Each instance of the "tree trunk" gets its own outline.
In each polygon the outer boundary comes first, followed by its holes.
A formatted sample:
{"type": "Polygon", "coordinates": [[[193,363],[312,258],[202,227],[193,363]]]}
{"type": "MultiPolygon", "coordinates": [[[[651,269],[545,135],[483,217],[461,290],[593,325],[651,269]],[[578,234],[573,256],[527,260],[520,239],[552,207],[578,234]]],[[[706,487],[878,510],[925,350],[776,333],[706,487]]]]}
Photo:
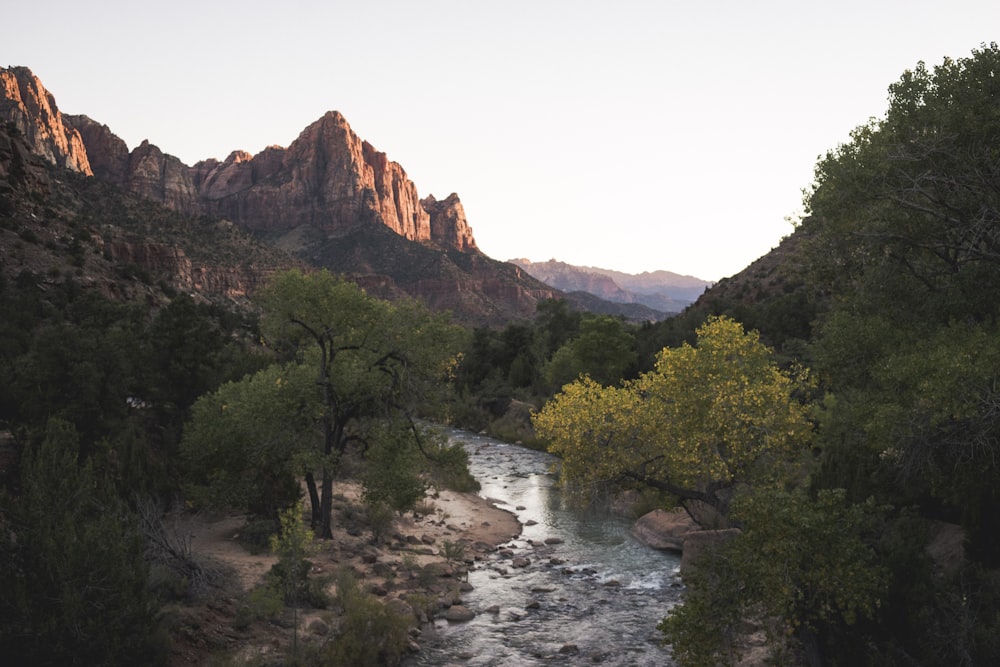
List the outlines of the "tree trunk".
{"type": "Polygon", "coordinates": [[[315,532],[321,521],[321,506],[320,497],[318,493],[315,478],[312,472],[306,472],[305,479],[310,500],[311,517],[310,520],[310,528],[315,532]]]}
{"type": "Polygon", "coordinates": [[[324,465],[322,472],[321,517],[321,525],[320,538],[329,539],[333,537],[331,524],[332,502],[333,477],[332,472],[324,465]]]}

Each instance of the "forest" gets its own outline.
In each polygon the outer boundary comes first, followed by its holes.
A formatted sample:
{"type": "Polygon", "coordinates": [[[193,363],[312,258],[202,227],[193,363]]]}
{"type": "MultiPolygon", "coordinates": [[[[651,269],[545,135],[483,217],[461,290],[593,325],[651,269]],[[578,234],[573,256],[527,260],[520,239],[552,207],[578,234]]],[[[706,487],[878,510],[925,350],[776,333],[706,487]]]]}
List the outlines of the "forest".
{"type": "MultiPolygon", "coordinates": [[[[681,315],[646,325],[573,310],[564,300],[542,301],[534,318],[497,328],[464,328],[412,301],[385,302],[326,272],[280,272],[241,310],[174,293],[161,305],[110,300],[82,288],[72,274],[0,273],[0,652],[12,664],[166,664],[171,640],[161,610],[178,598],[195,595],[197,564],[155,542],[157,517],[176,507],[239,509],[281,557],[273,577],[283,588],[277,604],[294,606],[310,596],[306,543],[327,538],[338,479],[360,477],[371,520],[412,509],[430,485],[472,489],[461,448],[444,443],[431,424],[449,424],[551,451],[562,459],[562,483],[587,503],[636,490],[658,507],[682,506],[705,529],[736,528],[740,534],[702,556],[685,578],[684,602],[659,624],[663,639],[684,667],[737,664],[747,629],[763,629],[776,665],[1000,665],[1000,100],[1000,48],[992,44],[932,67],[919,63],[889,86],[886,113],[852,130],[849,141],[820,156],[804,200],[807,214],[777,251],[766,281],[752,268],[712,289],[681,315]],[[947,554],[934,547],[955,526],[962,537],[947,554]]],[[[356,635],[317,657],[317,664],[394,664],[400,651],[368,655],[356,635]]],[[[355,608],[389,624],[362,600],[355,608]]]]}

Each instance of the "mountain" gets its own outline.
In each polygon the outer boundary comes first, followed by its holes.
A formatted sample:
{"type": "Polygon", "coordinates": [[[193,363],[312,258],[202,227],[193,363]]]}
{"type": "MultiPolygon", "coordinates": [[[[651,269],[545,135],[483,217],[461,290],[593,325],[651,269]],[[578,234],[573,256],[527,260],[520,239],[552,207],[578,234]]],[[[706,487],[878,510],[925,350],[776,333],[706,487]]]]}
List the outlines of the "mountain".
{"type": "Polygon", "coordinates": [[[255,155],[235,150],[224,161],[208,160],[189,166],[145,140],[132,150],[106,126],[84,115],[62,115],[53,97],[27,67],[0,69],[0,116],[22,140],[28,151],[55,165],[117,187],[191,219],[207,219],[250,232],[280,252],[348,276],[380,295],[407,295],[423,299],[433,307],[452,310],[457,320],[475,324],[502,324],[515,318],[532,317],[539,300],[557,297],[560,293],[511,265],[494,260],[479,251],[458,196],[420,198],[402,167],[355,134],[340,113],[332,110],[307,127],[289,147],[272,146],[255,155]]]}
{"type": "Polygon", "coordinates": [[[13,124],[0,122],[0,285],[5,281],[30,281],[45,290],[71,289],[89,291],[114,300],[152,305],[164,304],[176,293],[194,294],[205,300],[244,304],[251,293],[276,271],[307,266],[300,260],[261,242],[226,221],[189,217],[82,173],[53,165],[45,157],[38,154],[13,124]]]}
{"type": "Polygon", "coordinates": [[[575,266],[554,259],[544,262],[535,262],[525,259],[512,259],[510,261],[541,281],[555,288],[566,291],[583,291],[609,301],[626,304],[641,304],[663,313],[678,313],[697,299],[712,283],[707,281],[666,271],[646,272],[637,275],[600,268],[575,266]]]}

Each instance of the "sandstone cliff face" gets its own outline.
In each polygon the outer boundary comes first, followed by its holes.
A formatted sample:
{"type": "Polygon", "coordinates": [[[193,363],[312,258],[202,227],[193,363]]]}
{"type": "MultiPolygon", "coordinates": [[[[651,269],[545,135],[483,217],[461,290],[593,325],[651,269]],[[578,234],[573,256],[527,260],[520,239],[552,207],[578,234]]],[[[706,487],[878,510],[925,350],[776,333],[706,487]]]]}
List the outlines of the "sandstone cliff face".
{"type": "Polygon", "coordinates": [[[457,194],[453,193],[443,201],[437,201],[432,194],[420,201],[422,206],[428,213],[430,217],[430,233],[431,239],[443,245],[457,248],[462,251],[478,250],[462,205],[457,194]]]}
{"type": "Polygon", "coordinates": [[[33,152],[56,164],[88,175],[92,173],[82,138],[73,127],[65,123],[53,97],[27,67],[14,67],[0,70],[0,119],[11,121],[31,147],[33,152]]]}
{"type": "Polygon", "coordinates": [[[188,258],[183,249],[173,245],[151,242],[139,242],[111,238],[99,240],[108,257],[121,264],[138,266],[154,276],[167,278],[174,287],[185,292],[218,295],[235,301],[248,297],[272,275],[274,269],[260,270],[252,266],[225,266],[197,263],[188,258]]]}
{"type": "MultiPolygon", "coordinates": [[[[107,127],[83,115],[62,117],[53,99],[27,69],[0,70],[0,120],[14,121],[31,138],[29,152],[157,202],[192,219],[207,214],[264,235],[277,247],[317,266],[344,273],[375,293],[391,298],[405,295],[420,298],[433,308],[452,311],[456,318],[474,324],[501,324],[512,318],[532,317],[538,300],[559,296],[557,291],[534,280],[510,265],[494,261],[479,252],[459,197],[453,194],[441,201],[430,195],[422,200],[402,167],[355,134],[341,114],[332,110],[304,129],[287,148],[272,146],[255,155],[236,150],[224,160],[211,159],[189,166],[146,141],[132,150],[107,127]]],[[[235,299],[253,291],[269,271],[248,264],[242,274],[239,261],[191,262],[196,246],[164,245],[138,241],[112,233],[103,235],[109,256],[118,264],[137,267],[186,291],[220,293],[235,299]]]]}
{"type": "Polygon", "coordinates": [[[122,187],[126,186],[129,166],[129,150],[125,142],[114,134],[107,125],[103,125],[84,115],[63,115],[64,121],[79,132],[87,151],[87,155],[93,175],[122,187]]]}
{"type": "Polygon", "coordinates": [[[430,217],[420,204],[415,187],[401,167],[358,137],[339,112],[329,112],[304,130],[288,148],[272,147],[255,156],[240,152],[231,154],[224,162],[210,161],[194,165],[195,180],[206,213],[234,220],[254,231],[283,232],[305,224],[329,234],[337,235],[360,224],[380,223],[409,240],[430,240],[430,217]]]}
{"type": "Polygon", "coordinates": [[[22,136],[13,136],[0,124],[0,215],[11,216],[17,208],[17,202],[32,194],[41,197],[49,193],[49,178],[43,167],[39,165],[31,149],[22,136]]]}
{"type": "Polygon", "coordinates": [[[454,195],[439,203],[432,196],[422,202],[403,168],[355,134],[341,113],[332,110],[306,128],[288,148],[270,147],[256,155],[236,150],[225,161],[207,160],[190,167],[146,141],[131,151],[108,127],[82,115],[62,116],[51,95],[26,67],[0,70],[0,118],[13,121],[36,153],[56,164],[87,174],[91,174],[189,215],[206,214],[229,219],[250,230],[281,233],[306,225],[328,236],[338,236],[359,225],[382,224],[408,240],[433,242],[465,251],[477,249],[458,197],[454,195]]]}

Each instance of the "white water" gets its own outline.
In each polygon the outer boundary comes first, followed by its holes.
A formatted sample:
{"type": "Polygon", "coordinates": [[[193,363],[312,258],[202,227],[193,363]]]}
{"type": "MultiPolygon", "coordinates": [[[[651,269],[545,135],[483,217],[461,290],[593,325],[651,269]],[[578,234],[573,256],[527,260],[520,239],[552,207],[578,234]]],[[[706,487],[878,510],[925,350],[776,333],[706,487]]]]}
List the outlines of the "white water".
{"type": "Polygon", "coordinates": [[[645,547],[629,534],[630,521],[605,513],[585,512],[571,506],[560,491],[550,470],[556,460],[548,454],[455,430],[450,437],[463,442],[470,455],[470,469],[482,485],[480,494],[515,514],[525,527],[520,537],[508,544],[516,556],[527,557],[532,563],[526,568],[512,568],[510,559],[498,554],[472,571],[468,577],[475,590],[462,596],[464,604],[478,614],[472,621],[457,625],[438,620],[422,639],[423,650],[408,664],[421,666],[463,664],[475,667],[591,664],[653,667],[673,665],[668,648],[661,646],[657,623],[680,598],[679,557],[645,547]],[[543,544],[551,537],[562,541],[557,544],[543,544]],[[499,608],[499,613],[490,613],[491,606],[499,608]],[[552,565],[553,557],[565,562],[552,565]]]}

